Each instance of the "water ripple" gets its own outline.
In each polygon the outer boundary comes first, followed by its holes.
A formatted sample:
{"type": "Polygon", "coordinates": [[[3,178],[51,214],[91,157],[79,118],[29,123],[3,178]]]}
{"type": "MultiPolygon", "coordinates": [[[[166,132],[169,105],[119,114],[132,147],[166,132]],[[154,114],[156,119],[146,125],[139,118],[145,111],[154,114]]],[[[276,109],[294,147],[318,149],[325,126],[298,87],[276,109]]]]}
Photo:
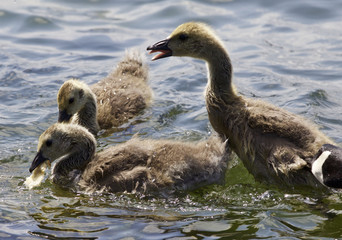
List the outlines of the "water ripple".
{"type": "MultiPolygon", "coordinates": [[[[230,162],[225,185],[205,187],[190,193],[185,193],[166,199],[127,194],[99,195],[84,195],[67,191],[55,185],[47,177],[41,186],[31,191],[23,186],[31,162],[35,154],[39,135],[57,119],[56,94],[62,83],[70,77],[77,77],[88,84],[92,84],[108,74],[122,57],[126,48],[135,47],[142,51],[149,45],[168,36],[177,25],[186,21],[202,21],[211,24],[229,51],[234,68],[234,83],[241,94],[271,102],[310,119],[319,125],[324,133],[338,142],[342,143],[342,101],[340,95],[342,72],[342,53],[341,30],[342,3],[338,0],[326,1],[298,1],[244,0],[240,1],[202,0],[176,1],[51,0],[47,1],[9,1],[0,5],[0,147],[2,155],[0,161],[0,219],[1,225],[0,238],[22,239],[26,237],[55,238],[110,239],[117,238],[154,239],[190,238],[207,239],[230,238],[244,239],[269,238],[340,238],[341,197],[337,194],[330,195],[303,190],[285,191],[255,182],[237,158],[230,162]]],[[[149,55],[146,60],[150,66],[150,83],[154,91],[153,105],[142,115],[128,124],[103,134],[99,141],[99,149],[128,140],[136,131],[143,137],[183,139],[188,141],[206,138],[213,130],[209,124],[203,96],[207,74],[204,62],[187,58],[172,58],[151,62],[149,55]]]]}

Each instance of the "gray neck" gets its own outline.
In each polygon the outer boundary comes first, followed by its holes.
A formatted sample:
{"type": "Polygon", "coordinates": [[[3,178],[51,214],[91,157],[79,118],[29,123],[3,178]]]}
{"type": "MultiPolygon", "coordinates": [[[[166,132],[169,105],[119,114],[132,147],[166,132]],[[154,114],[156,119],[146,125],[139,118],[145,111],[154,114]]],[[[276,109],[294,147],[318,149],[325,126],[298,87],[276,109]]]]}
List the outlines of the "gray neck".
{"type": "Polygon", "coordinates": [[[85,137],[80,141],[75,141],[73,145],[69,146],[73,151],[61,157],[58,161],[54,167],[52,171],[52,178],[55,183],[66,186],[74,182],[75,178],[78,175],[83,172],[86,167],[91,160],[94,156],[96,148],[96,144],[93,139],[85,137]]]}
{"type": "Polygon", "coordinates": [[[87,100],[89,100],[87,102],[81,110],[77,113],[78,117],[78,123],[88,129],[92,134],[96,136],[98,131],[99,131],[99,126],[97,120],[97,108],[96,99],[92,97],[94,96],[89,96],[87,100]]]}
{"type": "Polygon", "coordinates": [[[208,57],[206,58],[208,70],[208,81],[207,90],[213,91],[215,95],[221,95],[221,97],[225,96],[227,97],[231,97],[236,95],[233,88],[232,81],[232,77],[233,71],[231,62],[228,54],[224,48],[219,44],[212,47],[210,54],[207,54],[208,57]]]}

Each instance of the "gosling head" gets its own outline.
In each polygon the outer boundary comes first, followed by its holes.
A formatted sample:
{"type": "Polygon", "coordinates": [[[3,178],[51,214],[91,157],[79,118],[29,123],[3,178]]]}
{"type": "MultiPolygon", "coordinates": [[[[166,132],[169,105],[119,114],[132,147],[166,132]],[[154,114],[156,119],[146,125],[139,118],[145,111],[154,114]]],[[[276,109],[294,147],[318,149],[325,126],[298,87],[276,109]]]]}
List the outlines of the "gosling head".
{"type": "Polygon", "coordinates": [[[150,54],[156,52],[161,52],[151,59],[154,60],[172,56],[185,56],[197,58],[205,60],[210,57],[212,50],[218,47],[223,49],[221,41],[216,36],[213,32],[210,27],[203,23],[195,22],[189,22],[181,25],[176,28],[171,34],[171,35],[164,40],[158,42],[148,47],[147,50],[151,50],[150,54]]]}
{"type": "Polygon", "coordinates": [[[87,102],[87,95],[92,94],[88,86],[80,81],[75,79],[70,79],[63,84],[60,89],[57,96],[57,100],[58,104],[59,112],[58,122],[68,122],[72,116],[81,110],[87,102]]]}
{"type": "Polygon", "coordinates": [[[328,187],[335,188],[342,188],[342,148],[334,146],[329,144],[324,144],[321,148],[318,153],[315,157],[312,164],[311,170],[314,176],[324,185],[328,187]]]}
{"type": "Polygon", "coordinates": [[[90,139],[95,145],[96,141],[92,134],[85,128],[79,125],[73,124],[55,123],[48,128],[39,138],[37,153],[33,161],[29,170],[31,173],[36,168],[42,163],[48,160],[52,162],[67,154],[73,152],[79,143],[85,139],[90,139]]]}

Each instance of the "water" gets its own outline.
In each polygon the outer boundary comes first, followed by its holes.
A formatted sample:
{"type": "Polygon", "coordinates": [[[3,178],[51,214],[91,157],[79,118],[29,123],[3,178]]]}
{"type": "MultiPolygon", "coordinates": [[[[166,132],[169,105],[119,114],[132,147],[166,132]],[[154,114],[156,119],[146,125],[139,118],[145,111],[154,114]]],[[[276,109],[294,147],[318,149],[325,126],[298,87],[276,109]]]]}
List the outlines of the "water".
{"type": "MultiPolygon", "coordinates": [[[[126,48],[134,47],[144,52],[147,46],[168,36],[175,27],[184,22],[193,20],[206,22],[215,29],[229,51],[234,67],[234,82],[241,94],[250,97],[263,99],[301,115],[317,123],[325,133],[338,143],[342,143],[342,106],[341,93],[342,67],[342,4],[340,0],[322,1],[273,1],[269,0],[211,1],[173,1],[49,0],[15,1],[5,0],[0,3],[0,174],[0,239],[59,239],[63,238],[88,239],[245,239],[277,238],[290,239],[321,239],[340,238],[342,234],[342,199],[340,194],[325,195],[304,189],[284,190],[256,183],[238,160],[234,160],[226,176],[227,183],[223,186],[209,186],[196,191],[167,199],[127,194],[98,195],[92,196],[77,194],[61,189],[47,180],[39,188],[29,191],[23,185],[36,150],[38,136],[57,119],[56,94],[61,84],[71,77],[77,77],[89,84],[96,82],[112,70],[124,54],[126,48]]],[[[206,68],[202,61],[185,58],[172,58],[151,62],[148,55],[147,60],[150,65],[150,83],[154,91],[154,103],[142,115],[99,140],[100,148],[126,141],[137,131],[143,137],[181,139],[190,141],[204,138],[212,132],[204,105],[203,93],[206,82],[206,68]]]]}

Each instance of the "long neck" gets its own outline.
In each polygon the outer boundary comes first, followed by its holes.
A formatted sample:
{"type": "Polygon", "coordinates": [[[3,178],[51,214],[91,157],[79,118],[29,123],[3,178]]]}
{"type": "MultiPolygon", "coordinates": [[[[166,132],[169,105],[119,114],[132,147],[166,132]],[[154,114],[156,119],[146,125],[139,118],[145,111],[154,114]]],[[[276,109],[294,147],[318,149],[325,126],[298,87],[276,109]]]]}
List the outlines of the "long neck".
{"type": "Polygon", "coordinates": [[[233,71],[231,62],[228,54],[224,48],[219,45],[215,45],[217,46],[212,47],[210,53],[206,59],[207,63],[208,71],[208,87],[207,85],[208,90],[213,91],[217,95],[221,95],[227,97],[232,97],[236,95],[232,84],[232,77],[233,71]]]}
{"type": "Polygon", "coordinates": [[[94,156],[96,148],[96,143],[93,139],[85,137],[86,138],[82,138],[82,141],[77,141],[70,147],[72,151],[60,158],[54,167],[52,171],[52,176],[53,182],[63,185],[67,185],[73,182],[78,175],[83,172],[86,167],[91,160],[94,156]]]}
{"type": "MultiPolygon", "coordinates": [[[[244,102],[240,95],[238,96],[232,83],[232,77],[233,71],[231,62],[228,54],[220,43],[217,43],[212,45],[206,53],[206,59],[208,70],[208,83],[206,89],[206,103],[209,119],[215,131],[225,138],[232,138],[233,128],[240,127],[236,124],[241,121],[235,121],[235,119],[241,118],[241,112],[236,110],[242,108],[244,102]]],[[[229,140],[230,144],[233,142],[229,140]]]]}
{"type": "Polygon", "coordinates": [[[78,117],[78,124],[79,124],[85,127],[94,135],[96,135],[99,130],[99,126],[97,120],[97,110],[96,99],[91,95],[89,95],[87,99],[87,102],[81,110],[77,113],[78,117]]]}

